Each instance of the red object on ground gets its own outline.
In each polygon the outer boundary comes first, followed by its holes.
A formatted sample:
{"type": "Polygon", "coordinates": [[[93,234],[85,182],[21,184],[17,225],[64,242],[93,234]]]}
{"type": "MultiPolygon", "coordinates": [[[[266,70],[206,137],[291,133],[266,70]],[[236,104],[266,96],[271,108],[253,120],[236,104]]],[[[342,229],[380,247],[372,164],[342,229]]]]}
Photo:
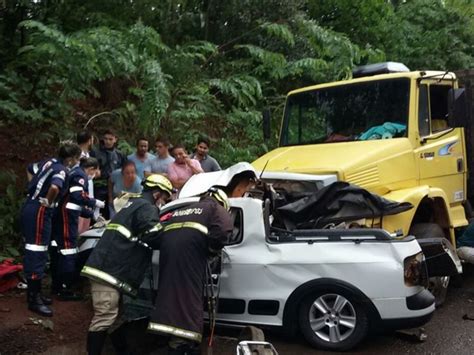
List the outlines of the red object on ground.
{"type": "Polygon", "coordinates": [[[19,282],[18,272],[23,270],[23,265],[19,264],[13,264],[13,259],[5,259],[0,265],[0,293],[6,292],[10,289],[15,288],[19,282]]]}

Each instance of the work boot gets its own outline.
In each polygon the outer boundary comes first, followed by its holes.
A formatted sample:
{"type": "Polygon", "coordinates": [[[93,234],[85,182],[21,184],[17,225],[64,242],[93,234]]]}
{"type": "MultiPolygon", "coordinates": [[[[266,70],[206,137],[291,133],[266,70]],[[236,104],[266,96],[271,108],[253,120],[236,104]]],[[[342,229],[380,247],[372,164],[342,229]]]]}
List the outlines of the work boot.
{"type": "Polygon", "coordinates": [[[52,310],[44,303],[40,293],[41,289],[41,280],[27,280],[28,285],[27,294],[28,309],[39,314],[50,318],[53,314],[52,310]]]}
{"type": "Polygon", "coordinates": [[[97,331],[95,332],[89,331],[87,337],[87,351],[88,355],[99,355],[103,352],[102,351],[107,335],[107,331],[97,331]]]}
{"type": "Polygon", "coordinates": [[[45,306],[46,305],[52,305],[53,301],[52,303],[52,298],[49,297],[41,293],[40,292],[40,296],[45,306]]]}
{"type": "Polygon", "coordinates": [[[132,353],[129,348],[127,342],[127,323],[124,323],[110,334],[111,341],[117,355],[131,355],[132,353]]]}

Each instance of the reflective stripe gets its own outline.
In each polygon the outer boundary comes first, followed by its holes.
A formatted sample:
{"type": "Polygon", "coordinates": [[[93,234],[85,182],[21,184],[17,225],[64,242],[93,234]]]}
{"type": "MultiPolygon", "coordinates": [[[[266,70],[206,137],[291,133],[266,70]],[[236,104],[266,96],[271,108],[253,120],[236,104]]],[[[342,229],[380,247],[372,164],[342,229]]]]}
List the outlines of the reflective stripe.
{"type": "Polygon", "coordinates": [[[202,338],[202,335],[198,333],[191,331],[178,328],[172,326],[149,322],[148,327],[148,331],[165,333],[169,334],[183,338],[189,339],[197,342],[201,342],[202,338]]]}
{"type": "Polygon", "coordinates": [[[129,239],[131,239],[132,233],[125,227],[119,224],[111,223],[107,225],[106,230],[113,230],[118,232],[124,236],[129,239]]]}
{"type": "Polygon", "coordinates": [[[34,251],[39,252],[43,252],[48,250],[48,246],[42,245],[30,244],[26,244],[25,247],[26,250],[34,251]]]}
{"type": "Polygon", "coordinates": [[[83,191],[83,187],[78,186],[74,186],[70,188],[69,191],[69,192],[73,193],[71,192],[83,191]]]}
{"type": "Polygon", "coordinates": [[[81,275],[88,276],[98,280],[103,281],[132,295],[136,295],[137,291],[133,287],[126,283],[119,280],[113,276],[107,273],[89,266],[84,266],[81,271],[81,275]]]}
{"type": "Polygon", "coordinates": [[[164,231],[166,231],[183,228],[190,228],[195,229],[206,235],[208,234],[208,228],[205,226],[199,223],[195,222],[177,222],[179,223],[174,223],[167,225],[164,227],[164,231]]]}
{"type": "Polygon", "coordinates": [[[33,174],[34,174],[38,173],[39,169],[39,167],[38,163],[34,163],[32,166],[32,168],[33,174]]]}
{"type": "Polygon", "coordinates": [[[157,224],[153,227],[144,233],[152,233],[157,232],[163,229],[163,226],[159,223],[157,224]]]}
{"type": "Polygon", "coordinates": [[[52,240],[50,244],[51,246],[56,247],[58,246],[56,241],[54,240],[52,240]]]}
{"type": "Polygon", "coordinates": [[[58,178],[62,180],[65,180],[65,177],[62,175],[60,174],[56,174],[51,177],[53,178],[58,178]]]}
{"type": "Polygon", "coordinates": [[[53,173],[53,169],[49,169],[38,181],[35,192],[32,197],[32,200],[36,199],[41,191],[42,188],[46,179],[53,173]]]}
{"type": "Polygon", "coordinates": [[[74,203],[68,202],[65,207],[66,207],[66,209],[74,210],[77,211],[81,211],[82,209],[82,207],[81,206],[74,203]]]}
{"type": "Polygon", "coordinates": [[[78,248],[71,248],[69,249],[61,249],[60,252],[62,255],[73,255],[78,253],[79,252],[78,248]]]}

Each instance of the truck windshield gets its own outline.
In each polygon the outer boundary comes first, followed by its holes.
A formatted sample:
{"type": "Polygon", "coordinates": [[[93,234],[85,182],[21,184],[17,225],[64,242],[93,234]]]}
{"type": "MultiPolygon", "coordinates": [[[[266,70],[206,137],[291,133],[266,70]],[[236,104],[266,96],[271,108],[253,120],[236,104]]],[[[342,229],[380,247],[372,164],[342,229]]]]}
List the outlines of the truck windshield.
{"type": "Polygon", "coordinates": [[[394,138],[407,136],[407,130],[410,88],[410,80],[406,78],[397,78],[344,85],[326,88],[289,95],[286,106],[280,145],[284,146],[289,145],[342,142],[394,138]]]}

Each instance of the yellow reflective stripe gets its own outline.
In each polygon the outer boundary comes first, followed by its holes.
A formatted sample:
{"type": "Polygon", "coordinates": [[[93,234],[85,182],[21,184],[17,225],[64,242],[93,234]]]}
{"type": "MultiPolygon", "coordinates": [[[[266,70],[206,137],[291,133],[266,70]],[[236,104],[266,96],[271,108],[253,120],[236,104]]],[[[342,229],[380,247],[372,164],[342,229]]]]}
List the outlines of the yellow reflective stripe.
{"type": "Polygon", "coordinates": [[[197,342],[201,342],[202,338],[202,335],[198,333],[191,331],[167,325],[160,324],[151,322],[149,322],[148,327],[148,331],[165,333],[184,338],[192,340],[197,342]]]}
{"type": "Polygon", "coordinates": [[[98,279],[125,291],[134,295],[136,292],[133,287],[126,283],[119,280],[113,276],[109,274],[95,268],[88,266],[84,266],[81,271],[81,275],[94,277],[94,279],[98,279]]]}
{"type": "Polygon", "coordinates": [[[146,232],[146,233],[150,233],[157,232],[163,229],[163,226],[159,223],[157,224],[146,232]]]}
{"type": "Polygon", "coordinates": [[[190,228],[195,229],[206,235],[208,234],[208,228],[205,226],[199,223],[195,222],[176,222],[178,223],[173,223],[165,226],[163,231],[166,231],[183,228],[190,228]]]}
{"type": "Polygon", "coordinates": [[[131,238],[132,234],[127,228],[119,224],[111,223],[107,225],[106,230],[113,230],[118,232],[124,236],[129,239],[131,238]]]}

